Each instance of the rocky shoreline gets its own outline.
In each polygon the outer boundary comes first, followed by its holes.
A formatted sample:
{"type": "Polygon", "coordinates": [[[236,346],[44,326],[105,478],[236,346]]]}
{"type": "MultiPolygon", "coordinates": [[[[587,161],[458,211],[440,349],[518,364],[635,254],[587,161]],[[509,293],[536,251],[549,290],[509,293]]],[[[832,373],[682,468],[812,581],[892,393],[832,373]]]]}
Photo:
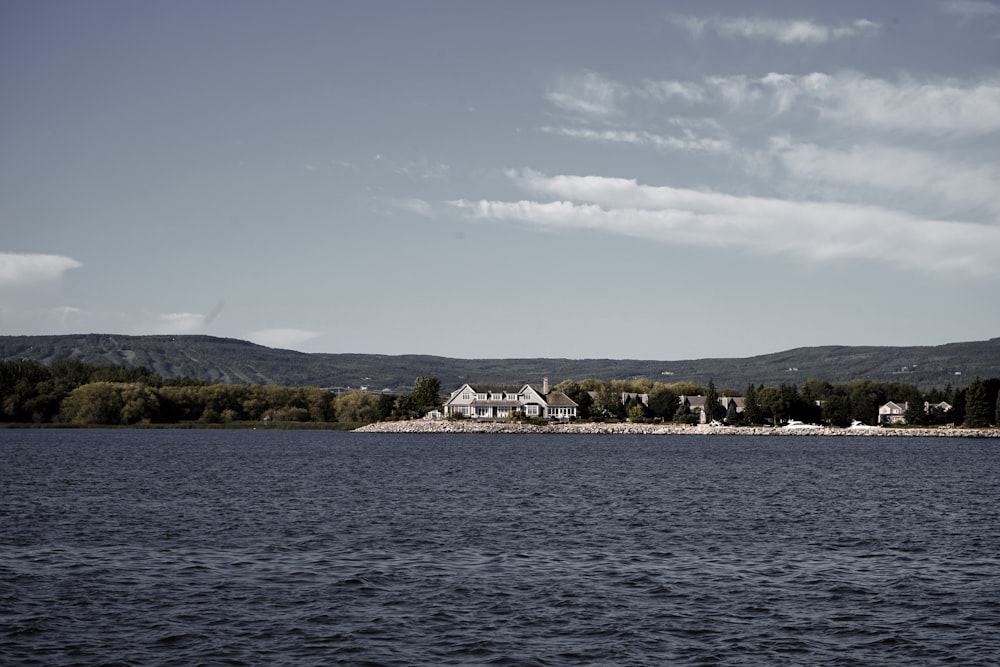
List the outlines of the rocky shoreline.
{"type": "Polygon", "coordinates": [[[586,422],[556,423],[539,426],[519,423],[434,420],[414,420],[410,421],[381,422],[369,424],[354,431],[365,433],[445,433],[534,434],[631,434],[652,435],[765,436],[930,437],[1000,438],[1000,428],[982,429],[942,428],[825,428],[723,427],[628,423],[598,423],[586,422]]]}

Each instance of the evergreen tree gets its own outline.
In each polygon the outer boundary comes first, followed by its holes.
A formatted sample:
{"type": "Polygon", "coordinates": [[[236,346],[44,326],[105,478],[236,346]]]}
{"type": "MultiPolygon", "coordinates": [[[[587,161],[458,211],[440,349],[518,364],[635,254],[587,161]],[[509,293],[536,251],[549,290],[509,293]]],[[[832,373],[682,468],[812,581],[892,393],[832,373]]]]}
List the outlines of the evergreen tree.
{"type": "Polygon", "coordinates": [[[719,397],[712,379],[709,379],[705,402],[705,418],[706,422],[718,419],[724,415],[721,414],[721,407],[719,403],[719,397]]]}
{"type": "Polygon", "coordinates": [[[439,379],[435,377],[422,376],[415,379],[414,388],[411,394],[413,405],[413,409],[420,415],[439,408],[441,404],[439,395],[441,385],[439,379]]]}
{"type": "Polygon", "coordinates": [[[925,425],[929,423],[929,417],[928,413],[925,409],[925,399],[917,392],[909,396],[906,402],[905,420],[907,424],[914,425],[925,425]]]}
{"type": "Polygon", "coordinates": [[[750,425],[755,425],[763,422],[762,413],[758,400],[756,386],[752,383],[747,386],[745,396],[744,411],[742,417],[744,422],[750,425]]]}
{"type": "Polygon", "coordinates": [[[988,402],[986,387],[979,377],[977,376],[967,388],[965,399],[965,426],[972,428],[980,428],[989,426],[991,414],[991,407],[988,402]]]}
{"type": "Polygon", "coordinates": [[[725,419],[725,423],[729,425],[736,425],[740,420],[740,416],[738,412],[736,402],[730,398],[728,401],[728,406],[725,419]]]}

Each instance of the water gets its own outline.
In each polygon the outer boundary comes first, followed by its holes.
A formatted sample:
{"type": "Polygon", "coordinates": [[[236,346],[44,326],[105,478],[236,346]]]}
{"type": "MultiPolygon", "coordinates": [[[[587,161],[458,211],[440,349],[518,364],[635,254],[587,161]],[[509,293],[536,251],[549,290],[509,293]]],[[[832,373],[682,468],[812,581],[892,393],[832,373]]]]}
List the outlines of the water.
{"type": "Polygon", "coordinates": [[[567,665],[997,665],[1000,656],[1000,442],[958,439],[733,437],[400,435],[257,431],[6,430],[0,434],[0,659],[3,665],[403,665],[426,664],[567,665]]]}

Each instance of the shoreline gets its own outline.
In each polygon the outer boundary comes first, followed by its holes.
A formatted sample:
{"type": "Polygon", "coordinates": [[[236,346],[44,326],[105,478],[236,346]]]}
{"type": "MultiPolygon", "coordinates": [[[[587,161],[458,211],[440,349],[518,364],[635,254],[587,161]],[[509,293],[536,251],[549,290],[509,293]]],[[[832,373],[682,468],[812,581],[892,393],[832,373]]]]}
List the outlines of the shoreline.
{"type": "Polygon", "coordinates": [[[622,422],[616,423],[578,422],[549,424],[541,426],[520,423],[431,420],[413,420],[409,421],[378,422],[353,430],[356,433],[439,433],[496,434],[575,434],[580,435],[603,434],[730,436],[807,436],[872,437],[949,437],[972,438],[1000,438],[1000,428],[974,429],[952,428],[886,428],[882,427],[852,428],[821,427],[815,428],[750,427],[666,425],[622,422]]]}

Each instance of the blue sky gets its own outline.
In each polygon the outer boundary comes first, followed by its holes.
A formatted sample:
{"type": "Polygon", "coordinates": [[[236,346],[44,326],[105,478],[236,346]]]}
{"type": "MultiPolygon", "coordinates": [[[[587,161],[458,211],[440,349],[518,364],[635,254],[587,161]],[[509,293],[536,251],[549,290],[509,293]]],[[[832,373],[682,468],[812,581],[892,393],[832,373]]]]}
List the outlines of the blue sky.
{"type": "Polygon", "coordinates": [[[5,1],[0,16],[0,334],[211,334],[310,352],[420,353],[459,357],[684,358],[747,356],[812,345],[930,345],[1000,336],[1000,2],[981,0],[890,2],[230,2],[33,2],[5,1]]]}

